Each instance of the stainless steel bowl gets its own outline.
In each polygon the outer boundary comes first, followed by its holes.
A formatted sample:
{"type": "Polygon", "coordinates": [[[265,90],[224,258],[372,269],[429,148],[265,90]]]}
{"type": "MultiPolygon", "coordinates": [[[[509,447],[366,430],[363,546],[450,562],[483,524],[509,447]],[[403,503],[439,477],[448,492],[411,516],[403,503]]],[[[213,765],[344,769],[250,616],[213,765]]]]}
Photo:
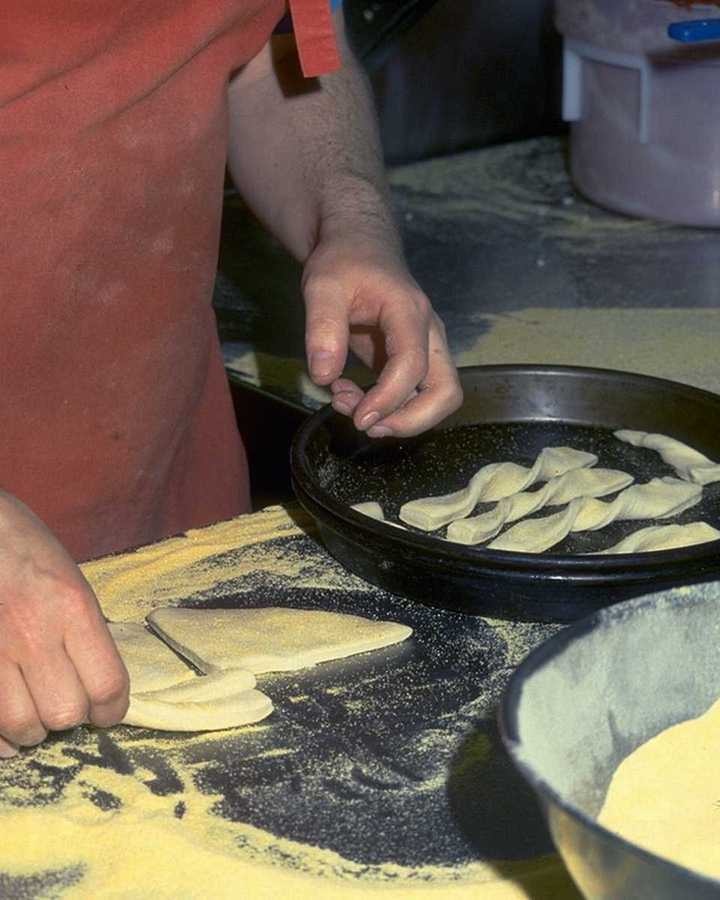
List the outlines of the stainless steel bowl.
{"type": "Polygon", "coordinates": [[[595,822],[612,776],[619,763],[637,747],[670,726],[704,713],[720,695],[720,581],[670,590],[631,600],[601,611],[560,632],[529,655],[512,676],[501,705],[500,724],[503,740],[518,768],[536,792],[557,847],[571,875],[583,893],[594,900],[694,900],[720,897],[720,881],[707,878],[644,850],[595,822]]]}

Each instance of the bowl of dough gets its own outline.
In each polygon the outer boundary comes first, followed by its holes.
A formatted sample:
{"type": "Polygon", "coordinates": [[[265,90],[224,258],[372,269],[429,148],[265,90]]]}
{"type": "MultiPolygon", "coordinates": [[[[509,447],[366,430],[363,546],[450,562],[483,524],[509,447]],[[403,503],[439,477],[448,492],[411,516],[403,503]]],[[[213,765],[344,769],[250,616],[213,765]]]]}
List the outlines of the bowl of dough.
{"type": "Polygon", "coordinates": [[[514,673],[503,698],[499,719],[504,742],[516,765],[536,792],[556,845],[574,881],[586,897],[625,900],[701,900],[720,897],[720,850],[717,845],[720,807],[720,582],[672,589],[628,601],[600,611],[566,629],[532,652],[514,673]]]}

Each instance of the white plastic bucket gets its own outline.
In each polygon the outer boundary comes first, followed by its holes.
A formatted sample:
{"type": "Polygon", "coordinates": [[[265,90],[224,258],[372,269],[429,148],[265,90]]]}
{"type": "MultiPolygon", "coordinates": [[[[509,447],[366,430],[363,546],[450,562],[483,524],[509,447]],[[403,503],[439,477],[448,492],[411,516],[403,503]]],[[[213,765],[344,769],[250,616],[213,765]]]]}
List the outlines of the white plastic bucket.
{"type": "Polygon", "coordinates": [[[692,225],[720,227],[720,42],[685,45],[667,37],[668,24],[682,20],[720,16],[718,6],[693,6],[691,11],[666,0],[557,0],[556,23],[564,39],[563,117],[571,123],[570,157],[571,175],[578,190],[602,206],[630,214],[692,225]]]}

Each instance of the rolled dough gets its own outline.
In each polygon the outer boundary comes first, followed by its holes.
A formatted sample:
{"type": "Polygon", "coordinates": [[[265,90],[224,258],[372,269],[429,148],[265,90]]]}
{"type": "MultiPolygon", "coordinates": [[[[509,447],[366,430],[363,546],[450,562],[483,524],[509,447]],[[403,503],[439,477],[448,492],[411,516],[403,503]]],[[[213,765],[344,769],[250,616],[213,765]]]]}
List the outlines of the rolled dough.
{"type": "Polygon", "coordinates": [[[450,494],[419,499],[408,502],[401,507],[399,515],[404,522],[426,531],[435,530],[455,520],[468,516],[479,502],[490,502],[500,500],[524,490],[537,482],[547,481],[574,469],[592,467],[598,460],[596,455],[566,447],[550,447],[542,450],[530,468],[510,462],[491,463],[479,469],[465,488],[450,494]]]}
{"type": "Polygon", "coordinates": [[[200,731],[225,729],[260,721],[270,714],[273,708],[270,698],[258,690],[245,690],[240,692],[209,700],[194,702],[167,702],[150,695],[131,695],[129,708],[122,724],[170,731],[200,731]]]}
{"type": "Polygon", "coordinates": [[[720,767],[717,762],[720,743],[720,703],[716,702],[704,715],[669,728],[639,747],[623,761],[614,773],[598,822],[628,840],[662,857],[716,879],[720,878],[720,851],[718,847],[718,825],[720,789],[720,767]]]}
{"type": "Polygon", "coordinates": [[[615,436],[620,440],[637,447],[642,447],[656,451],[667,464],[675,468],[681,478],[703,485],[720,481],[720,464],[714,462],[700,452],[677,440],[665,435],[625,429],[614,432],[615,436]]]}
{"type": "Polygon", "coordinates": [[[208,673],[231,668],[240,668],[258,674],[274,671],[294,670],[388,646],[406,639],[413,632],[409,626],[393,622],[369,620],[361,617],[325,611],[281,608],[239,609],[201,609],[159,608],[146,617],[149,625],[172,647],[201,670],[208,673]]]}

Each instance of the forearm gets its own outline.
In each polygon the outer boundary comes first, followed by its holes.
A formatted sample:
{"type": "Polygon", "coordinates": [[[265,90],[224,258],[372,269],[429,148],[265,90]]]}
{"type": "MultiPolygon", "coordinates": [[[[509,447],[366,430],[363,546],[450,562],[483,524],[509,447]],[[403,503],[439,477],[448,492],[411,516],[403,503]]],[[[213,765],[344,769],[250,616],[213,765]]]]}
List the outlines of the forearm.
{"type": "Polygon", "coordinates": [[[372,100],[365,75],[340,35],[344,64],[341,70],[311,83],[302,81],[295,56],[285,39],[276,40],[274,61],[268,47],[230,86],[230,135],[229,164],[236,186],[259,218],[299,260],[305,261],[321,238],[363,235],[376,238],[400,251],[400,241],[392,218],[372,100]]]}

